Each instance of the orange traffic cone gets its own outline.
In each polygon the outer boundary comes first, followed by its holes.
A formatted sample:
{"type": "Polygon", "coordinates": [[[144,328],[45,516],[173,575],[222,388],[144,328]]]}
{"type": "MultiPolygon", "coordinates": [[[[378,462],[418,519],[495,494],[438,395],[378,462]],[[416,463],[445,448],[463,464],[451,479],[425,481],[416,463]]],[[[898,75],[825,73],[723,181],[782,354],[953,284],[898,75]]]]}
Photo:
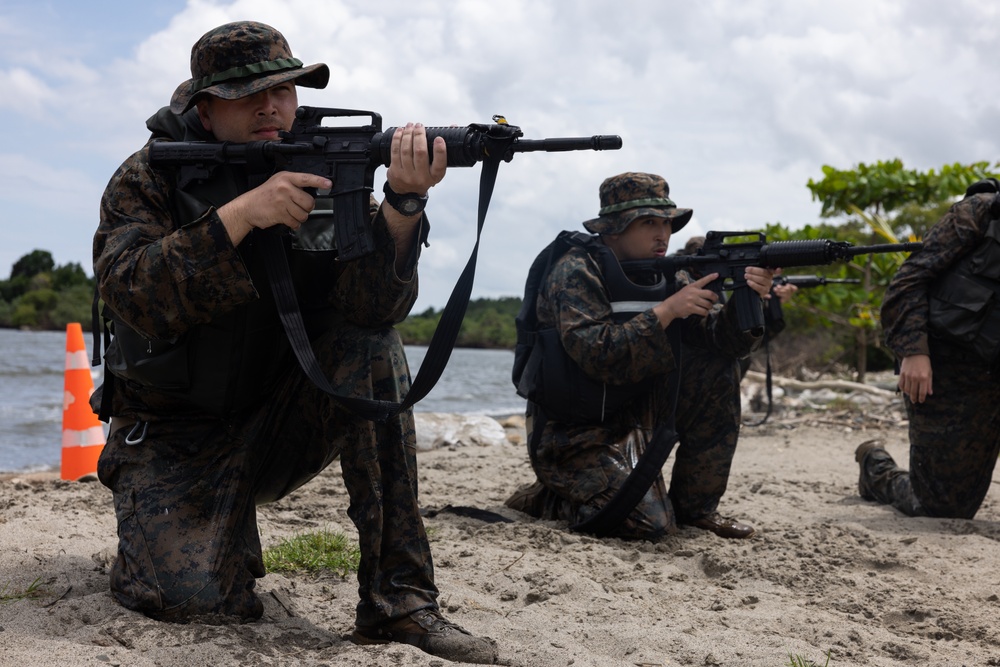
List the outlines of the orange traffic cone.
{"type": "Polygon", "coordinates": [[[67,338],[64,389],[61,478],[65,480],[77,480],[86,475],[96,473],[98,458],[106,442],[103,426],[90,407],[89,400],[95,389],[80,323],[68,323],[67,328],[67,338]]]}

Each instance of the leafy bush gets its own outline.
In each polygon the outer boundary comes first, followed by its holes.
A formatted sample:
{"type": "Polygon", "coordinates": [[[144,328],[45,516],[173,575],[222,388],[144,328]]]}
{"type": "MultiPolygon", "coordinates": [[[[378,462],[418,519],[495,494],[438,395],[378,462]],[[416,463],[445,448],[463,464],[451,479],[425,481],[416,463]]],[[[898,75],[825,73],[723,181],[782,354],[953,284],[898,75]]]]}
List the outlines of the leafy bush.
{"type": "Polygon", "coordinates": [[[80,322],[86,329],[91,321],[94,281],[86,275],[79,263],[56,266],[47,251],[36,250],[15,262],[9,281],[0,281],[0,326],[42,330],[62,330],[69,322],[80,322]]]}

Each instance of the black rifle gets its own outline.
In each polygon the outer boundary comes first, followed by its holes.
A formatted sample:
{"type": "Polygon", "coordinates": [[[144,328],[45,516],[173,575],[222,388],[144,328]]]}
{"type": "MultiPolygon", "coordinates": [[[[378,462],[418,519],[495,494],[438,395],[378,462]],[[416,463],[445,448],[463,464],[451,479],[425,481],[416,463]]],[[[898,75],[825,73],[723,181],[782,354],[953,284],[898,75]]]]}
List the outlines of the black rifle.
{"type": "Polygon", "coordinates": [[[622,262],[623,269],[628,273],[636,271],[660,271],[669,276],[687,267],[694,267],[701,276],[717,272],[720,276],[707,286],[721,296],[723,290],[732,290],[740,330],[750,331],[764,326],[762,298],[745,283],[744,275],[746,267],[783,268],[828,265],[840,260],[847,261],[859,255],[894,252],[912,252],[922,250],[922,243],[916,242],[853,247],[850,243],[824,239],[816,240],[767,242],[764,233],[742,232],[721,232],[709,231],[703,246],[693,255],[671,256],[646,260],[631,260],[622,262]],[[756,236],[756,241],[726,243],[726,238],[756,236]]]}
{"type": "Polygon", "coordinates": [[[802,288],[807,288],[827,285],[828,284],[860,284],[860,279],[844,279],[828,278],[823,276],[811,275],[780,275],[773,278],[773,285],[793,285],[802,288]]]}
{"type": "MultiPolygon", "coordinates": [[[[359,110],[299,107],[290,132],[281,132],[279,141],[259,141],[246,143],[153,141],[149,148],[149,163],[156,168],[176,168],[179,186],[209,178],[217,167],[227,164],[245,166],[253,183],[261,182],[276,171],[284,170],[321,175],[333,181],[330,192],[316,193],[317,197],[332,200],[337,257],[341,262],[366,255],[374,249],[369,223],[369,204],[376,168],[390,165],[392,137],[396,127],[382,131],[380,114],[359,110]],[[323,119],[368,116],[370,123],[355,127],[323,126],[323,119]]],[[[263,230],[265,264],[282,324],[302,369],[316,386],[365,419],[383,422],[421,400],[431,390],[448,362],[471,296],[481,234],[500,161],[510,161],[515,153],[538,151],[613,150],[622,147],[621,137],[611,135],[522,141],[521,129],[494,115],[494,124],[473,124],[466,127],[426,127],[430,159],[433,140],[440,135],[446,141],[448,166],[470,167],[482,161],[476,244],[443,312],[418,373],[403,402],[378,401],[360,397],[341,395],[329,382],[316,359],[298,305],[279,230],[263,230]]]]}
{"type": "MultiPolygon", "coordinates": [[[[179,167],[179,186],[208,178],[216,167],[225,164],[244,164],[253,174],[260,176],[283,170],[314,174],[326,177],[334,183],[330,192],[319,194],[318,198],[332,198],[338,256],[342,262],[362,256],[374,250],[369,224],[369,199],[376,169],[390,164],[391,140],[396,128],[382,129],[381,115],[370,111],[302,106],[298,108],[291,130],[281,133],[280,141],[256,141],[247,143],[154,141],[149,148],[149,164],[156,168],[179,167]],[[350,127],[323,125],[323,119],[368,116],[368,124],[350,127]]],[[[621,148],[623,140],[615,135],[525,140],[519,127],[508,124],[501,116],[494,116],[495,124],[471,124],[465,127],[427,127],[428,148],[431,154],[434,139],[440,135],[446,140],[448,167],[471,167],[490,156],[509,162],[515,153],[540,151],[613,150],[621,148]]]]}

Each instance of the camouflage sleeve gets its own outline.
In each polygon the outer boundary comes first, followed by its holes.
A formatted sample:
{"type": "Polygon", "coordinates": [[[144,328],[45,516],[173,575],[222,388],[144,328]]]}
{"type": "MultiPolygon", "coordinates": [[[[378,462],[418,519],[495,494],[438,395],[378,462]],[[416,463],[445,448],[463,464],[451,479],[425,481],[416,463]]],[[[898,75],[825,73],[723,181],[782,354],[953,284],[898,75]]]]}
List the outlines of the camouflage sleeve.
{"type": "Polygon", "coordinates": [[[552,268],[541,294],[537,308],[540,326],[557,326],[564,347],[569,355],[590,376],[598,380],[615,384],[635,383],[652,376],[672,371],[675,367],[674,358],[665,332],[650,309],[621,324],[613,323],[611,304],[596,264],[582,248],[571,248],[552,268]]]}
{"type": "Polygon", "coordinates": [[[149,168],[144,148],[124,162],[111,179],[101,201],[99,226],[95,235],[93,249],[95,275],[101,296],[111,309],[139,332],[152,338],[169,339],[240,304],[257,297],[249,275],[216,212],[212,208],[196,220],[174,221],[169,202],[175,194],[173,184],[149,168]]]}
{"type": "Polygon", "coordinates": [[[929,293],[932,282],[949,269],[959,258],[979,245],[983,238],[990,219],[990,208],[994,194],[979,194],[962,200],[953,205],[941,220],[930,229],[923,240],[923,249],[907,258],[891,281],[884,296],[881,312],[881,319],[887,345],[900,359],[909,356],[929,353],[928,339],[929,293]]]}
{"type": "Polygon", "coordinates": [[[372,222],[375,251],[348,264],[339,277],[331,294],[332,303],[354,324],[371,327],[391,325],[403,321],[410,311],[418,295],[418,282],[416,268],[421,246],[427,237],[429,226],[426,216],[421,219],[417,242],[411,252],[402,276],[397,275],[394,267],[396,258],[395,244],[377,202],[372,199],[372,222]]]}
{"type": "MultiPolygon", "coordinates": [[[[688,344],[717,353],[732,360],[748,356],[760,346],[763,336],[741,331],[738,324],[737,311],[731,299],[717,302],[707,317],[688,317],[682,321],[684,341],[688,344]]],[[[691,284],[695,279],[689,272],[681,270],[675,276],[678,288],[691,284]]]]}

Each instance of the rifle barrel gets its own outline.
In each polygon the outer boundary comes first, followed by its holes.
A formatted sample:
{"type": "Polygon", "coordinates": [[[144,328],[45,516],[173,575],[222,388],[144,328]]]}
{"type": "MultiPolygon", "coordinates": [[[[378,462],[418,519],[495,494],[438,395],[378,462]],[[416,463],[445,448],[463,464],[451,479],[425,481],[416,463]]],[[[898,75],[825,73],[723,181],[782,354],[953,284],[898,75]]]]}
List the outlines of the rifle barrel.
{"type": "Polygon", "coordinates": [[[905,243],[887,244],[880,244],[868,246],[858,246],[849,248],[849,254],[851,257],[863,254],[875,254],[893,252],[917,252],[923,249],[923,243],[919,242],[903,242],[905,243]]]}
{"type": "Polygon", "coordinates": [[[824,276],[795,274],[797,275],[782,275],[774,277],[774,285],[787,285],[789,284],[801,287],[809,287],[820,286],[828,284],[859,284],[861,279],[839,278],[829,278],[824,276]]]}
{"type": "Polygon", "coordinates": [[[622,148],[622,138],[617,135],[596,135],[589,137],[552,138],[533,140],[518,139],[510,149],[514,152],[528,152],[541,151],[552,152],[586,150],[616,150],[622,148]]]}

